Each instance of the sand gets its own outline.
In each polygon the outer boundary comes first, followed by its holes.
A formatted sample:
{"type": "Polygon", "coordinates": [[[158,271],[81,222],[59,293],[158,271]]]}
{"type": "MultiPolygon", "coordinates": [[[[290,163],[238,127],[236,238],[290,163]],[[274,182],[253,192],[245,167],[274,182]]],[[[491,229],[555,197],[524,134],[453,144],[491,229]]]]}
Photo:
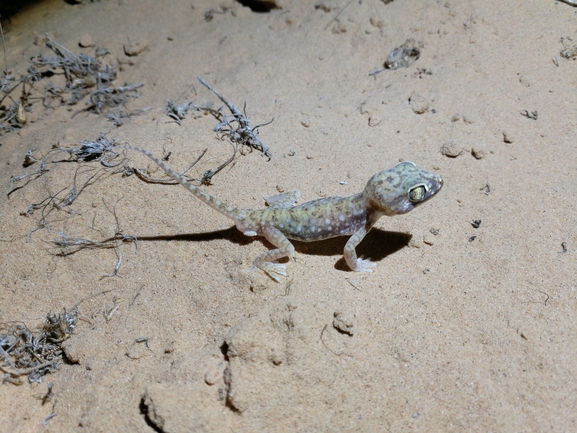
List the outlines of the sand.
{"type": "MultiPolygon", "coordinates": [[[[34,100],[23,127],[0,136],[0,182],[5,192],[0,202],[0,321],[39,328],[47,314],[78,307],[78,323],[64,346],[65,363],[40,383],[0,386],[0,430],[8,432],[118,431],[207,432],[312,431],[408,432],[577,431],[577,149],[576,145],[577,63],[560,55],[563,45],[577,43],[577,8],[554,0],[467,1],[276,1],[277,9],[258,13],[236,2],[117,0],[73,4],[52,0],[33,4],[4,23],[9,71],[26,69],[30,57],[51,52],[39,42],[45,32],[73,52],[93,54],[96,46],[110,50],[104,61],[120,68],[117,84],[144,82],[139,98],[129,99],[127,110],[151,107],[117,127],[103,116],[83,110],[86,102],[47,109],[34,100]],[[260,271],[248,272],[255,256],[271,247],[267,242],[242,236],[229,220],[201,203],[180,186],[147,183],[135,176],[108,173],[84,189],[71,206],[50,211],[44,228],[26,236],[41,223],[41,211],[22,217],[26,208],[71,185],[79,167],[78,182],[103,167],[97,162],[51,164],[47,173],[7,196],[11,177],[36,171],[39,163],[23,168],[26,150],[41,158],[56,145],[71,148],[105,134],[108,139],[146,148],[159,156],[170,152],[168,165],[182,171],[208,149],[188,174],[197,179],[232,156],[232,145],[214,133],[215,117],[190,110],[179,125],[165,114],[166,102],[223,105],[196,78],[200,75],[245,113],[254,126],[272,121],[259,129],[259,137],[273,153],[270,159],[247,147],[203,189],[236,207],[264,207],[263,197],[298,188],[304,200],[358,193],[373,174],[406,159],[443,176],[445,185],[438,195],[409,214],[380,220],[361,245],[358,252],[376,263],[373,274],[349,272],[341,256],[346,237],[313,243],[296,243],[296,255],[286,262],[289,276],[276,283],[260,271]],[[139,243],[119,242],[117,249],[93,249],[62,257],[50,242],[61,234],[100,241],[119,233],[137,237],[139,243]],[[378,72],[391,50],[411,38],[420,50],[420,57],[406,68],[378,72]],[[116,276],[110,277],[120,256],[122,260],[116,276]],[[53,395],[43,400],[51,382],[53,395]]],[[[163,173],[141,154],[127,152],[127,163],[158,179],[163,173]]],[[[40,89],[55,76],[34,85],[40,89]]]]}

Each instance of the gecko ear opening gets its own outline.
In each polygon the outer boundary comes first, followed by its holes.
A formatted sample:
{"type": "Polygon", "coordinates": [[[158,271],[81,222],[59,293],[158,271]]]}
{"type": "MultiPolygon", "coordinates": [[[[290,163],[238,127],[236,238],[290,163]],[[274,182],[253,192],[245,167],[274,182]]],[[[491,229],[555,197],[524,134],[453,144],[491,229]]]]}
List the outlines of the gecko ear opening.
{"type": "Polygon", "coordinates": [[[413,203],[417,203],[421,202],[424,198],[427,192],[427,188],[425,184],[419,184],[412,187],[408,190],[408,197],[412,204],[413,203]]]}

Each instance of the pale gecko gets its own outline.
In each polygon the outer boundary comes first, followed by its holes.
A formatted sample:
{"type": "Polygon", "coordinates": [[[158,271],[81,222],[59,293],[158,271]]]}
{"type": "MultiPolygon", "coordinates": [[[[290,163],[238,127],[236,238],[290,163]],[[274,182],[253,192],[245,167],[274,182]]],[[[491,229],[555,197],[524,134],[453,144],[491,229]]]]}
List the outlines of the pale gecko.
{"type": "Polygon", "coordinates": [[[379,172],[370,179],[362,192],[346,197],[333,197],[321,198],[298,205],[293,205],[300,196],[300,191],[288,191],[265,199],[269,206],[264,209],[239,209],[229,205],[199,189],[148,151],[139,147],[126,145],[116,147],[138,151],[149,157],[169,176],[178,182],[201,201],[232,220],[237,228],[246,236],[262,236],[277,248],[260,254],[253,260],[253,268],[259,268],[276,281],[280,281],[280,276],[287,276],[286,265],[274,262],[293,255],[295,250],[290,240],[309,242],[340,236],[351,235],[344,248],[344,258],[351,270],[359,272],[372,272],[375,264],[356,255],[356,247],[381,217],[405,214],[437,194],[443,185],[442,176],[421,170],[412,162],[402,162],[387,170],[379,172]]]}

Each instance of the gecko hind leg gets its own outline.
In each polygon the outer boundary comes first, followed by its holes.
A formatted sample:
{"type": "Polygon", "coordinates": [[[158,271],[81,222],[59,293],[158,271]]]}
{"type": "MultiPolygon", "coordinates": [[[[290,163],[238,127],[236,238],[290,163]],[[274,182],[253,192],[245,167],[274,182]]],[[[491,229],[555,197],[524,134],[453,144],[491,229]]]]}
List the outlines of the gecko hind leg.
{"type": "Polygon", "coordinates": [[[250,269],[258,268],[262,270],[270,277],[277,282],[280,282],[280,276],[287,276],[286,270],[286,265],[272,262],[285,257],[289,257],[295,252],[294,247],[281,231],[271,226],[267,226],[262,229],[263,236],[277,248],[272,250],[267,251],[259,255],[254,259],[252,268],[250,269]]]}
{"type": "Polygon", "coordinates": [[[293,207],[295,203],[301,196],[301,192],[297,190],[292,190],[268,197],[262,196],[267,204],[268,205],[273,208],[288,208],[293,207]]]}

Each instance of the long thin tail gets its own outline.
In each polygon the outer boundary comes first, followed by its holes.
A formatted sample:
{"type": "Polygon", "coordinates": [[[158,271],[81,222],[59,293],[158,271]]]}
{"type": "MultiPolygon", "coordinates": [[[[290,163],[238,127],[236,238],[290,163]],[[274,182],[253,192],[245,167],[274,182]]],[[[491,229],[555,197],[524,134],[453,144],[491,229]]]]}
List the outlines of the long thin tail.
{"type": "Polygon", "coordinates": [[[166,174],[178,182],[196,197],[211,207],[236,222],[235,208],[222,202],[217,198],[212,196],[198,188],[189,182],[182,176],[170,168],[165,163],[148,151],[142,148],[135,146],[124,144],[122,145],[115,146],[115,148],[126,149],[137,151],[144,154],[157,164],[166,174]]]}

